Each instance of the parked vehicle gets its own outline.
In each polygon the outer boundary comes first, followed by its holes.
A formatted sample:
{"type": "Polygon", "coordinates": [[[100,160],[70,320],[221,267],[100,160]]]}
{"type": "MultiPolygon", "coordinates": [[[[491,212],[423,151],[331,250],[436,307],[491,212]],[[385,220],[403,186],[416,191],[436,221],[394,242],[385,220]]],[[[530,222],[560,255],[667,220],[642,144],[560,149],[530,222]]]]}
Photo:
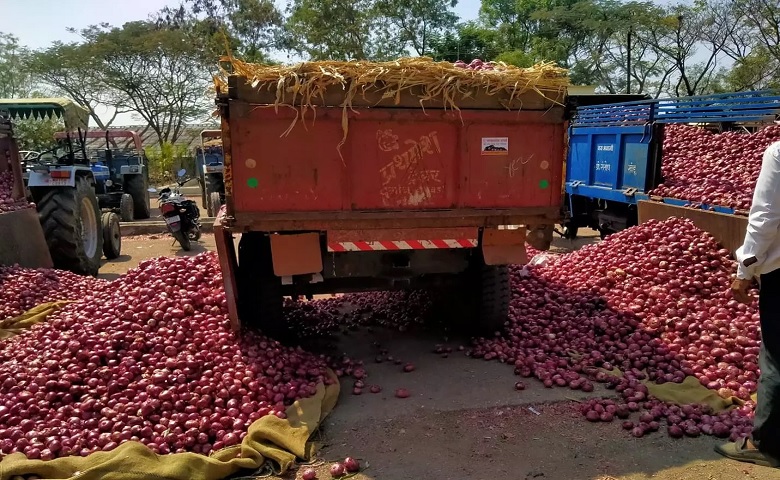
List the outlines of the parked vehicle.
{"type": "MultiPolygon", "coordinates": [[[[611,104],[580,106],[570,124],[565,187],[566,192],[564,234],[568,238],[576,238],[579,228],[589,227],[600,232],[602,237],[634,225],[648,218],[667,218],[671,216],[691,216],[691,209],[684,206],[691,202],[665,198],[651,199],[648,194],[663,181],[661,171],[664,130],[665,125],[679,123],[707,126],[721,131],[733,128],[743,128],[748,124],[772,122],[780,115],[780,95],[776,92],[763,91],[731,93],[667,99],[652,99],[611,104]]],[[[744,237],[746,219],[727,208],[709,205],[715,212],[703,210],[696,212],[698,227],[708,231],[730,232],[729,238],[718,238],[728,248],[736,248],[744,237]],[[712,228],[717,223],[720,228],[712,228]]]]}
{"type": "MultiPolygon", "coordinates": [[[[104,148],[91,149],[87,151],[90,161],[90,165],[96,180],[96,192],[101,209],[112,211],[119,214],[122,221],[127,222],[136,219],[148,219],[150,215],[149,199],[149,174],[148,161],[140,138],[136,131],[111,129],[109,130],[93,130],[86,133],[86,139],[106,139],[104,148]],[[130,139],[133,143],[129,147],[119,142],[123,139],[130,139]]],[[[65,138],[65,132],[58,132],[54,137],[59,140],[65,138]]]]}
{"type": "MultiPolygon", "coordinates": [[[[190,179],[185,177],[187,171],[183,169],[178,172],[177,182],[173,189],[167,187],[160,190],[158,201],[159,208],[168,230],[185,251],[191,250],[191,242],[199,240],[201,236],[200,211],[195,201],[188,199],[181,193],[180,188],[190,179]]],[[[150,192],[157,191],[151,187],[150,192]]]]}
{"type": "MultiPolygon", "coordinates": [[[[113,227],[105,228],[95,189],[97,181],[87,154],[85,144],[89,115],[84,108],[65,98],[35,98],[31,99],[0,99],[0,109],[7,112],[11,119],[26,118],[62,118],[66,128],[64,136],[52,149],[42,152],[36,160],[27,162],[26,180],[29,194],[37,206],[39,217],[55,268],[88,275],[97,275],[105,245],[103,231],[116,231],[113,227]]],[[[117,250],[109,246],[107,255],[111,258],[120,254],[117,250]]]]}
{"type": "Polygon", "coordinates": [[[216,218],[214,229],[233,323],[253,323],[272,336],[282,335],[281,310],[283,296],[404,288],[446,288],[465,303],[458,315],[484,333],[502,329],[511,297],[508,265],[526,262],[525,242],[543,250],[549,247],[561,208],[565,135],[563,93],[557,98],[547,98],[532,91],[513,97],[475,101],[454,113],[440,106],[421,109],[418,98],[370,101],[355,96],[350,110],[326,101],[342,94],[335,90],[317,99],[317,121],[291,123],[297,113],[291,109],[257,108],[274,103],[274,94],[254,89],[243,77],[231,76],[228,90],[218,93],[225,158],[232,159],[224,165],[226,216],[216,218]],[[340,151],[337,147],[343,136],[343,115],[347,116],[350,131],[340,151]],[[501,101],[522,103],[522,109],[508,111],[501,101]],[[241,233],[237,253],[231,235],[241,233]]]}
{"type": "Polygon", "coordinates": [[[221,130],[203,130],[200,135],[200,144],[196,149],[196,160],[198,171],[198,178],[201,189],[202,203],[207,209],[208,217],[215,217],[225,199],[225,188],[223,176],[224,158],[221,137],[221,130]]]}

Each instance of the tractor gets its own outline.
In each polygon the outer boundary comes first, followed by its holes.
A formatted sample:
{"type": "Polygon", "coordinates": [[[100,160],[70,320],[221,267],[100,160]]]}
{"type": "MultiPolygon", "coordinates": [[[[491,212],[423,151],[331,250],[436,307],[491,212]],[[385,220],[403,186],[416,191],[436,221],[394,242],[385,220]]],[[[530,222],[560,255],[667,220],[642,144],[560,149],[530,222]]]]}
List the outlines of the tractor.
{"type": "Polygon", "coordinates": [[[92,169],[86,150],[86,134],[90,115],[84,108],[65,98],[36,98],[32,99],[0,99],[0,110],[6,113],[10,119],[45,118],[61,118],[65,126],[65,135],[52,149],[41,152],[37,159],[27,161],[25,177],[30,198],[36,205],[39,218],[54,267],[86,275],[98,275],[103,252],[109,260],[118,257],[121,249],[121,236],[118,217],[112,213],[102,213],[96,195],[96,176],[92,169]]]}
{"type": "MultiPolygon", "coordinates": [[[[87,150],[92,170],[96,180],[96,192],[101,209],[118,212],[123,223],[138,219],[146,219],[150,218],[148,160],[145,154],[140,138],[136,132],[128,130],[111,130],[94,130],[86,133],[86,139],[105,139],[105,148],[91,149],[87,150]],[[132,139],[133,145],[129,147],[116,139],[132,139]]],[[[59,132],[54,136],[59,142],[66,138],[66,132],[59,132]]]]}
{"type": "Polygon", "coordinates": [[[200,144],[196,149],[196,160],[198,175],[202,196],[202,203],[206,208],[209,217],[214,217],[225,202],[225,191],[223,175],[223,150],[221,136],[221,130],[203,130],[200,135],[200,144]]]}

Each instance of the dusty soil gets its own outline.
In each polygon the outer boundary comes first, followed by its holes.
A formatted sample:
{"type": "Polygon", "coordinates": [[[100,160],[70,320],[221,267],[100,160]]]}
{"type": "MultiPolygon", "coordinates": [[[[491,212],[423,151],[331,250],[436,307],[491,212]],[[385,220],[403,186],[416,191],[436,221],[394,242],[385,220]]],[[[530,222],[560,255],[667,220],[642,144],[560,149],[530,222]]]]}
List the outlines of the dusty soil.
{"type": "MultiPolygon", "coordinates": [[[[382,385],[383,391],[378,394],[351,395],[352,383],[343,380],[340,401],[314,438],[324,446],[314,464],[321,479],[329,479],[328,464],[349,455],[360,459],[366,470],[352,478],[356,480],[452,480],[456,479],[493,480],[638,480],[643,479],[678,480],[780,480],[780,471],[738,463],[721,458],[712,450],[718,441],[711,438],[672,440],[662,431],[641,439],[632,438],[617,424],[590,424],[576,412],[577,401],[589,394],[562,389],[545,389],[537,381],[526,381],[528,388],[520,393],[513,388],[517,379],[509,366],[467,358],[456,350],[447,359],[431,353],[434,343],[446,343],[455,348],[462,342],[435,332],[421,334],[366,330],[341,339],[339,350],[365,361],[369,376],[366,383],[382,385]],[[413,373],[402,373],[401,367],[389,363],[375,364],[376,348],[377,341],[395,357],[415,364],[417,368],[413,373]],[[396,399],[392,393],[400,386],[409,389],[413,396],[406,399],[396,399]]],[[[102,266],[101,277],[114,278],[145,259],[162,255],[192,255],[214,248],[213,236],[206,234],[192,252],[182,252],[170,237],[155,236],[123,239],[123,257],[102,266]]],[[[556,249],[565,251],[595,240],[592,236],[572,242],[557,239],[556,249]]],[[[284,478],[300,478],[301,470],[287,473],[284,478]]],[[[607,390],[589,395],[610,395],[607,390]]]]}

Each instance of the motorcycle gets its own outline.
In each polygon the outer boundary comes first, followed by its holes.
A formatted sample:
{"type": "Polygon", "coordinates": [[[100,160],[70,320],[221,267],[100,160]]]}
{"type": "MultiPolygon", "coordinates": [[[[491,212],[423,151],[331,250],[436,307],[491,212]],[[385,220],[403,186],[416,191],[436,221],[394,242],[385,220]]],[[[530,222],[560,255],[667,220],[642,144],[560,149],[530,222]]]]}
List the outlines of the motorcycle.
{"type": "MultiPolygon", "coordinates": [[[[185,251],[191,251],[191,242],[199,240],[201,236],[200,211],[195,201],[187,199],[179,190],[189,179],[185,177],[187,171],[183,168],[177,174],[176,186],[172,189],[168,187],[159,190],[158,205],[168,230],[185,251]]],[[[150,188],[149,192],[156,192],[155,188],[150,188]]]]}

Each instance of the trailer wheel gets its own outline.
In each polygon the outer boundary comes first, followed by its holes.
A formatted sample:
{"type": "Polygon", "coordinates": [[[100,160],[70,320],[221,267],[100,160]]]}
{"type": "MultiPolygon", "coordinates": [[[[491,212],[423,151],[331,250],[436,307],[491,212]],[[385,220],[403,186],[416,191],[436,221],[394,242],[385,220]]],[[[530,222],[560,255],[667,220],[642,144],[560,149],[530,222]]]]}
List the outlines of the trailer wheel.
{"type": "Polygon", "coordinates": [[[118,258],[121,253],[121,237],[119,217],[115,213],[107,212],[102,214],[101,218],[103,238],[103,253],[108,260],[112,260],[118,258]]]}
{"type": "Polygon", "coordinates": [[[219,192],[212,192],[209,197],[208,213],[209,217],[215,217],[219,211],[221,204],[221,197],[219,192]]]}
{"type": "Polygon", "coordinates": [[[132,196],[126,193],[123,193],[120,198],[120,211],[121,221],[126,222],[130,222],[134,220],[134,204],[132,196]]]}
{"type": "Polygon", "coordinates": [[[67,270],[80,274],[96,276],[99,270],[102,255],[103,237],[100,221],[101,215],[95,191],[87,178],[78,177],[74,188],[70,187],[58,187],[45,190],[37,203],[40,219],[55,268],[67,270]]]}
{"type": "Polygon", "coordinates": [[[475,293],[478,297],[477,303],[479,310],[478,314],[479,330],[490,335],[498,331],[503,331],[508,317],[511,294],[509,268],[505,265],[494,266],[482,264],[474,268],[475,293]]]}
{"type": "Polygon", "coordinates": [[[265,334],[277,340],[289,339],[290,334],[283,322],[282,306],[283,298],[281,278],[274,275],[270,243],[270,239],[261,233],[250,232],[242,235],[238,249],[238,307],[242,322],[259,329],[265,334]]]}
{"type": "Polygon", "coordinates": [[[123,190],[132,197],[134,208],[134,219],[148,219],[150,216],[150,203],[148,188],[148,182],[144,175],[139,174],[135,175],[125,175],[123,181],[123,190]]]}

